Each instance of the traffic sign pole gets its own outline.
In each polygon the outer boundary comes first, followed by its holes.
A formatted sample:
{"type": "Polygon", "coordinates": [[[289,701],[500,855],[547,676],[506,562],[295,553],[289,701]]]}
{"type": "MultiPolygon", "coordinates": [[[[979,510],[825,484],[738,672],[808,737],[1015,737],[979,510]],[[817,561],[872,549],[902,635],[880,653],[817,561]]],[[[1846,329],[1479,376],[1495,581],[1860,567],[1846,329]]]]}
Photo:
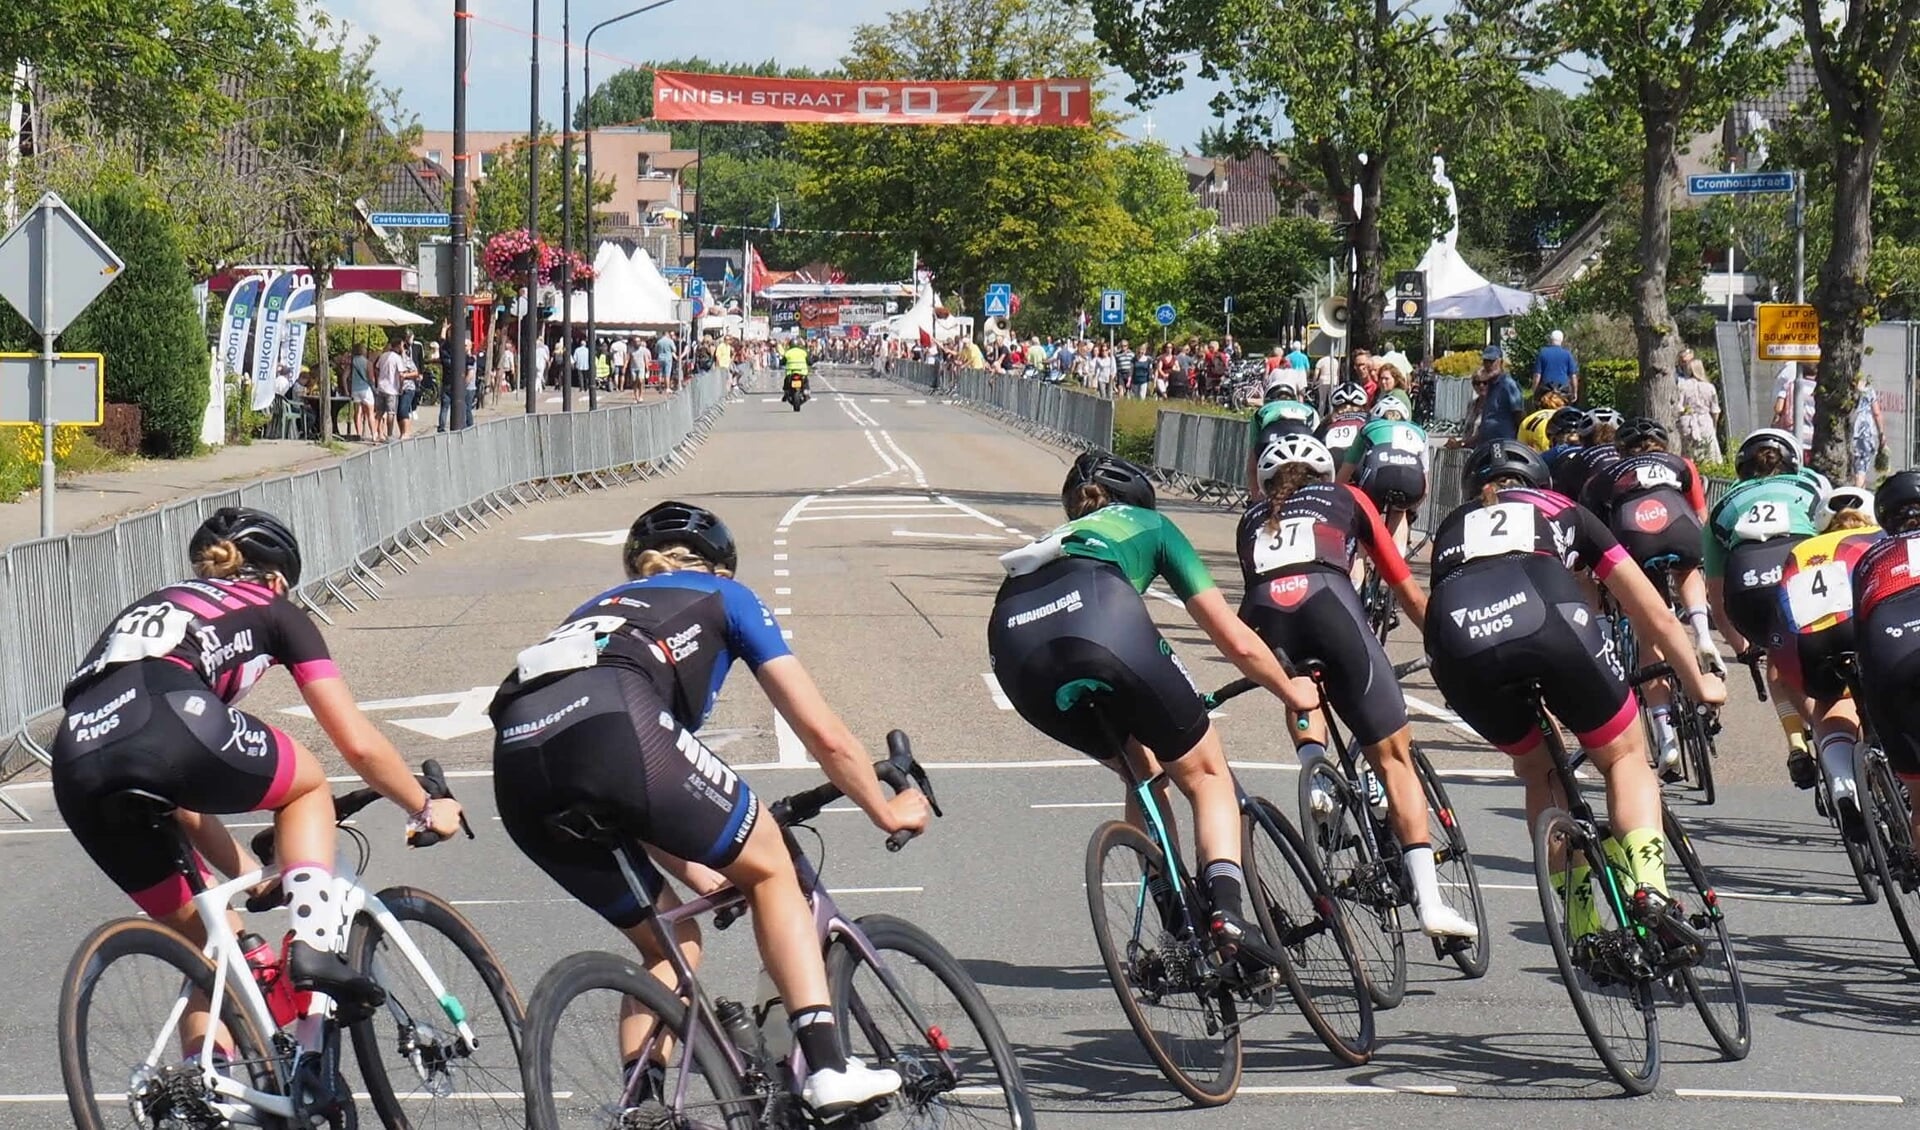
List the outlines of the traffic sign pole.
{"type": "Polygon", "coordinates": [[[53,321],[52,296],[52,255],[43,249],[37,268],[40,276],[40,309],[37,316],[43,328],[40,366],[38,419],[40,423],[42,444],[42,460],[40,472],[40,535],[43,539],[54,535],[55,452],[52,384],[54,377],[56,355],[54,349],[56,334],[50,327],[53,321]]]}

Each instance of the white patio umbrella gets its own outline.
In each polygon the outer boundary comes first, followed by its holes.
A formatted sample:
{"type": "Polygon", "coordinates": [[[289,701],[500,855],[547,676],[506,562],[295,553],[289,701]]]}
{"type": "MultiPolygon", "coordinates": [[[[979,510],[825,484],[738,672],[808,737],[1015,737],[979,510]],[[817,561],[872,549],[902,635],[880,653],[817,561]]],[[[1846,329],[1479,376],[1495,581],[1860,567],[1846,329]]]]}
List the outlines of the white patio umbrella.
{"type": "MultiPolygon", "coordinates": [[[[390,327],[424,325],[429,323],[429,319],[375,298],[364,292],[348,292],[326,298],[326,310],[329,324],[379,326],[390,327]]],[[[316,311],[312,306],[287,315],[286,322],[309,323],[314,322],[316,311]]]]}

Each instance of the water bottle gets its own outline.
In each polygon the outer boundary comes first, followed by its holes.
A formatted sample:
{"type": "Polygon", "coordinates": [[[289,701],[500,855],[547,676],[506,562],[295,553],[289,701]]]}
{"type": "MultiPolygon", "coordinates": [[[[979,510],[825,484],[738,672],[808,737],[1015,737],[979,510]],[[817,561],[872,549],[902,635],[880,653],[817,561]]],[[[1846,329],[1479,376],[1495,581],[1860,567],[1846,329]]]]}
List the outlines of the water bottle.
{"type": "Polygon", "coordinates": [[[239,935],[238,944],[276,1024],[284,1026],[301,1013],[302,1007],[280,960],[269,943],[260,935],[249,931],[239,935]]]}
{"type": "Polygon", "coordinates": [[[765,1048],[759,1030],[752,1021],[745,1006],[735,1001],[720,997],[715,1004],[715,1013],[722,1027],[738,1049],[751,1061],[765,1062],[765,1048]]]}
{"type": "Polygon", "coordinates": [[[784,1060],[791,1049],[792,1033],[788,1024],[784,1003],[766,970],[762,968],[758,975],[755,992],[756,1004],[753,1014],[760,1033],[760,1049],[770,1057],[769,1062],[784,1060]]]}

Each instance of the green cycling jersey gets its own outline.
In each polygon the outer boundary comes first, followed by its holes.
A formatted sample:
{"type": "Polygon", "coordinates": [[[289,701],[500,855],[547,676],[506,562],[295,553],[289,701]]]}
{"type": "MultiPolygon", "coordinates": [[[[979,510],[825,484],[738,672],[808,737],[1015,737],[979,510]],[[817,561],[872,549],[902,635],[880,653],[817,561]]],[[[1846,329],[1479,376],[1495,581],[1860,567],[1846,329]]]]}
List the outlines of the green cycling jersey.
{"type": "Polygon", "coordinates": [[[1313,408],[1302,402],[1290,400],[1277,400],[1262,404],[1252,415],[1250,437],[1253,444],[1258,445],[1262,432],[1275,423],[1286,422],[1302,425],[1301,431],[1311,432],[1318,427],[1320,414],[1313,408]]]}
{"type": "Polygon", "coordinates": [[[1703,536],[1703,564],[1710,576],[1721,576],[1727,554],[1739,545],[1784,537],[1803,538],[1819,532],[1814,516],[1822,495],[1821,485],[1811,472],[1802,471],[1747,480],[1734,485],[1712,510],[1703,536]]]}
{"type": "Polygon", "coordinates": [[[1428,452],[1428,438],[1423,429],[1410,422],[1379,417],[1365,424],[1347,449],[1342,459],[1345,464],[1357,466],[1371,449],[1389,448],[1419,455],[1424,466],[1428,452]]]}
{"type": "Polygon", "coordinates": [[[1163,577],[1183,601],[1217,586],[1184,533],[1171,521],[1156,511],[1115,503],[1071,521],[1056,529],[1045,541],[1058,540],[1061,554],[1104,561],[1119,567],[1138,592],[1144,593],[1156,577],[1163,577]]]}

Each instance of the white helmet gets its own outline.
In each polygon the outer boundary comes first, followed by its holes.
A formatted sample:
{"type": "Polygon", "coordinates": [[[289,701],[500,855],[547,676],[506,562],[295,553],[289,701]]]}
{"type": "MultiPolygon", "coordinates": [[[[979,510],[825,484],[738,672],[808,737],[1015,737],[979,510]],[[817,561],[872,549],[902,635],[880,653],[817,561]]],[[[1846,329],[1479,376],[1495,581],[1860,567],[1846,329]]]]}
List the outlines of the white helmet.
{"type": "Polygon", "coordinates": [[[1872,492],[1860,487],[1844,485],[1832,489],[1824,495],[1817,515],[1820,528],[1823,532],[1829,528],[1840,513],[1846,510],[1857,510],[1872,514],[1874,496],[1872,492]]]}
{"type": "Polygon", "coordinates": [[[1292,464],[1304,464],[1315,473],[1324,477],[1331,476],[1334,471],[1334,461],[1329,449],[1318,439],[1310,435],[1295,434],[1277,437],[1263,450],[1257,464],[1257,473],[1260,484],[1264,488],[1282,467],[1292,464]]]}
{"type": "Polygon", "coordinates": [[[1304,374],[1288,367],[1281,367],[1269,374],[1265,386],[1265,397],[1270,399],[1279,394],[1285,394],[1294,399],[1301,399],[1305,386],[1304,374]]]}
{"type": "Polygon", "coordinates": [[[1404,421],[1409,420],[1409,413],[1405,402],[1397,396],[1388,395],[1382,398],[1372,409],[1371,416],[1375,419],[1394,419],[1404,421]]]}
{"type": "Polygon", "coordinates": [[[1360,385],[1349,382],[1341,384],[1333,390],[1331,397],[1333,406],[1354,408],[1365,407],[1367,400],[1366,389],[1360,385]]]}

